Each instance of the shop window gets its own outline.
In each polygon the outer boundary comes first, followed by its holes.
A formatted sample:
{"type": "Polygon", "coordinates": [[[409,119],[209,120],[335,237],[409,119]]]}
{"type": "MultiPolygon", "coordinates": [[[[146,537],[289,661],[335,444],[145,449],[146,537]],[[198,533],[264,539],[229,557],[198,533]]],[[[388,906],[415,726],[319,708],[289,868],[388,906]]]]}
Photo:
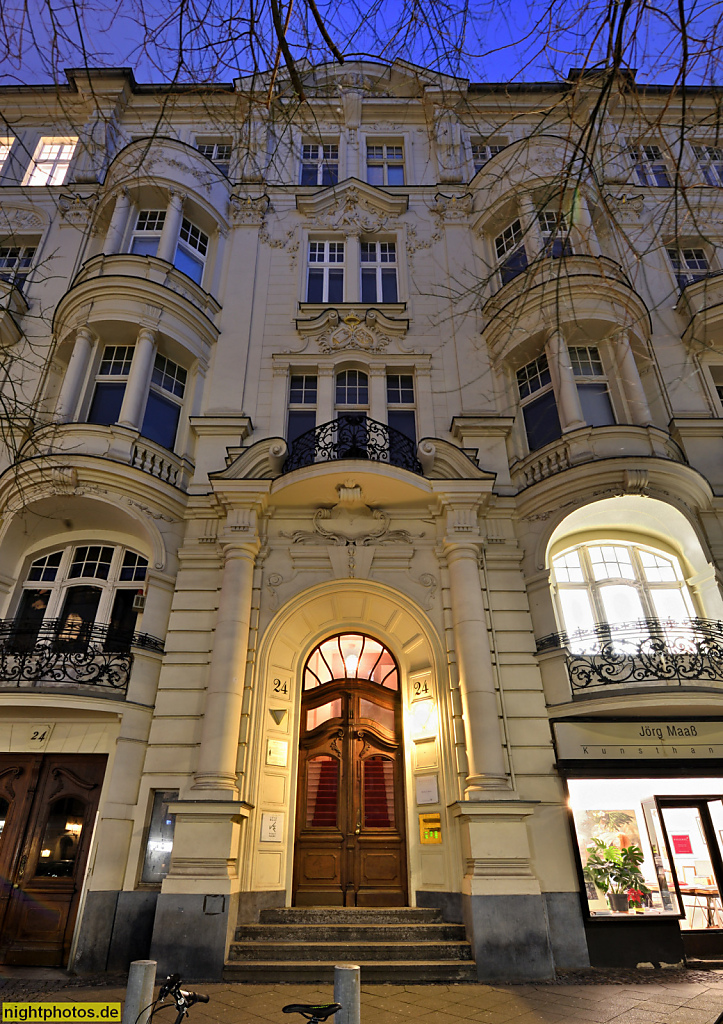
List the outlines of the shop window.
{"type": "Polygon", "coordinates": [[[523,240],[522,228],[519,219],[516,219],[495,238],[495,248],[502,285],[511,281],[527,268],[527,256],[523,240]]]}
{"type": "Polygon", "coordinates": [[[169,812],[169,805],[178,799],[179,794],[177,790],[154,790],[150,821],[146,838],[142,871],[140,882],[147,885],[159,886],[169,871],[174,838],[175,816],[169,812]]]}
{"type": "Polygon", "coordinates": [[[289,446],[302,434],[314,429],[316,425],[317,379],[316,374],[292,374],[290,379],[289,394],[289,402],[287,426],[287,442],[289,446]]]}
{"type": "Polygon", "coordinates": [[[723,186],[723,148],[717,146],[703,145],[694,145],[693,149],[695,157],[708,185],[719,187],[723,186]]]}
{"type": "Polygon", "coordinates": [[[672,181],[660,147],[656,145],[631,146],[628,150],[638,184],[645,186],[662,187],[668,187],[672,185],[672,181]]]}
{"type": "Polygon", "coordinates": [[[200,153],[213,162],[218,169],[228,177],[232,148],[230,141],[209,141],[199,142],[197,139],[197,148],[200,153]]]}
{"type": "Polygon", "coordinates": [[[31,650],[38,642],[51,643],[64,649],[84,650],[92,639],[98,640],[109,650],[127,650],[135,633],[138,610],[134,599],[144,586],[149,560],[130,549],[108,545],[91,544],[70,546],[39,557],[31,563],[23,584],[12,629],[12,644],[16,649],[31,650]]]}
{"type": "Polygon", "coordinates": [[[395,242],[361,242],[361,301],[365,303],[396,303],[398,298],[397,275],[397,258],[395,242]]]}
{"type": "Polygon", "coordinates": [[[399,431],[416,444],[416,425],[414,379],[412,374],[387,373],[387,416],[389,426],[399,431]]]}
{"type": "MultiPolygon", "coordinates": [[[[637,544],[622,542],[601,542],[582,544],[555,555],[551,561],[561,616],[572,649],[583,654],[594,641],[588,636],[575,639],[579,635],[604,630],[622,642],[629,637],[633,641],[647,637],[654,622],[663,624],[661,636],[665,635],[664,624],[685,623],[695,616],[695,610],[678,560],[674,555],[637,544]]],[[[679,638],[681,629],[674,629],[671,635],[679,638]]]]}
{"type": "Polygon", "coordinates": [[[345,243],[341,241],[309,241],[307,279],[307,301],[317,303],[344,302],[344,271],[345,243]]]}
{"type": "Polygon", "coordinates": [[[24,244],[0,245],[0,279],[16,286],[19,290],[23,290],[37,250],[37,243],[34,241],[24,244]]]}
{"type": "Polygon", "coordinates": [[[333,185],[338,183],[339,177],[339,148],[337,143],[320,144],[312,143],[304,143],[302,147],[300,185],[333,185]]]}
{"type": "MultiPolygon", "coordinates": [[[[721,849],[723,845],[723,778],[708,778],[580,777],[567,780],[577,848],[582,866],[588,914],[596,918],[629,914],[645,918],[678,917],[683,932],[723,928],[721,849]]],[[[648,730],[658,729],[665,739],[667,726],[647,723],[648,730]]]]}
{"type": "Polygon", "coordinates": [[[392,185],[401,185],[405,184],[404,161],[404,148],[402,144],[368,144],[366,153],[367,171],[367,183],[377,186],[392,185]]]}
{"type": "Polygon", "coordinates": [[[704,249],[699,247],[686,247],[680,248],[672,246],[666,249],[679,288],[683,290],[687,285],[710,276],[710,264],[704,249]]]}
{"type": "Polygon", "coordinates": [[[65,183],[68,171],[77,143],[77,137],[42,137],[38,144],[23,182],[25,186],[61,185],[65,183]]]}

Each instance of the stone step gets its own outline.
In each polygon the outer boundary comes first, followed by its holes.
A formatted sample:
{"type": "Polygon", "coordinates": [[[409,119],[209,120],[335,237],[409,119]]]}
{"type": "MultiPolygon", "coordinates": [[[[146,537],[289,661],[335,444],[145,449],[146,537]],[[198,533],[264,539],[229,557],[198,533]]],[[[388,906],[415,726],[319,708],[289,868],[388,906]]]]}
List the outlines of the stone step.
{"type": "MultiPolygon", "coordinates": [[[[395,960],[384,962],[364,962],[360,963],[362,984],[377,983],[410,984],[472,982],[477,982],[476,966],[473,961],[442,961],[428,960],[406,961],[395,960]]],[[[335,964],[349,962],[348,960],[322,961],[287,961],[283,963],[276,961],[226,962],[222,979],[227,982],[248,983],[266,983],[270,982],[300,984],[333,983],[335,964]]]]}
{"type": "Polygon", "coordinates": [[[330,942],[341,943],[370,941],[395,943],[400,942],[428,942],[465,941],[465,927],[460,924],[439,923],[431,924],[387,923],[357,923],[350,924],[263,924],[238,926],[235,933],[235,942],[255,941],[318,942],[330,942]]]}
{"type": "Polygon", "coordinates": [[[228,957],[229,962],[248,961],[275,961],[280,963],[289,961],[344,962],[387,962],[391,960],[408,962],[421,960],[430,961],[463,961],[471,959],[471,948],[468,942],[402,942],[394,943],[367,941],[345,943],[325,942],[298,943],[293,941],[266,942],[257,940],[231,944],[228,957]]]}
{"type": "Polygon", "coordinates": [[[265,924],[423,924],[443,923],[441,913],[438,909],[428,908],[354,908],[332,907],[293,907],[264,909],[260,913],[260,923],[265,924]]]}

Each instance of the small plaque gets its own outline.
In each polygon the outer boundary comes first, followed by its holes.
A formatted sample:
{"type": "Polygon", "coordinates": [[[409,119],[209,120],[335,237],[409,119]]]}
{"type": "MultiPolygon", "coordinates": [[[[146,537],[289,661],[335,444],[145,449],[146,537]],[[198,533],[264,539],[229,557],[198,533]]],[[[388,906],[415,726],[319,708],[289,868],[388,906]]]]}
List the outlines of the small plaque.
{"type": "Polygon", "coordinates": [[[277,700],[291,700],[291,684],[288,678],[276,676],[271,679],[269,686],[272,697],[277,700]]]}
{"type": "Polygon", "coordinates": [[[420,843],[424,845],[436,845],[442,843],[441,828],[441,815],[438,813],[429,813],[427,814],[419,814],[420,843]]]}
{"type": "Polygon", "coordinates": [[[261,816],[261,827],[260,842],[282,842],[284,825],[284,812],[264,812],[261,816]]]}
{"type": "Polygon", "coordinates": [[[53,730],[53,724],[43,724],[39,725],[34,725],[30,727],[28,743],[30,747],[36,749],[42,749],[47,745],[53,730]]]}
{"type": "Polygon", "coordinates": [[[288,743],[286,740],[274,739],[268,739],[267,742],[265,764],[272,766],[286,767],[288,760],[288,743]]]}
{"type": "Polygon", "coordinates": [[[439,802],[438,785],[438,779],[437,775],[421,775],[416,777],[415,781],[416,789],[416,801],[418,805],[435,804],[439,802]]]}

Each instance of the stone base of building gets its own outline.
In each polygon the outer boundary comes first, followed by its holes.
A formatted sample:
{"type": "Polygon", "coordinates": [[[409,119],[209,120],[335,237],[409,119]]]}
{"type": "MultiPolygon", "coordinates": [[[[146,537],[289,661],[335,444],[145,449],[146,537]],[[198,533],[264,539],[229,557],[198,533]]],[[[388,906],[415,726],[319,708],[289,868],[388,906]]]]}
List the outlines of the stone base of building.
{"type": "Polygon", "coordinates": [[[213,895],[160,893],[158,897],[150,953],[150,958],[157,961],[157,976],[161,977],[178,972],[186,981],[221,981],[228,946],[238,918],[238,894],[213,895]]]}
{"type": "Polygon", "coordinates": [[[635,968],[639,962],[677,964],[684,959],[683,939],[678,919],[646,921],[633,918],[628,920],[587,921],[585,927],[591,964],[595,967],[606,968],[635,968]]]}
{"type": "Polygon", "coordinates": [[[87,894],[79,934],[79,940],[73,963],[74,969],[78,974],[105,971],[127,971],[132,960],[149,958],[157,902],[160,894],[156,891],[133,891],[92,891],[87,894]]]}

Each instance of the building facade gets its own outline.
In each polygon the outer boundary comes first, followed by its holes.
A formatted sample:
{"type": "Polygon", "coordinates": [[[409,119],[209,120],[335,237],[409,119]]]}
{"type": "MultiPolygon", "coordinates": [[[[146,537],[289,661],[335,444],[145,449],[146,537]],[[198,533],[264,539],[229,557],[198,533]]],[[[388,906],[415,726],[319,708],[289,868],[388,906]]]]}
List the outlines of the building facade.
{"type": "Polygon", "coordinates": [[[545,979],[560,969],[720,955],[723,818],[723,637],[720,568],[723,563],[723,153],[717,141],[718,93],[637,87],[631,73],[613,82],[573,72],[563,84],[479,86],[403,64],[357,63],[305,69],[307,102],[297,106],[283,77],[191,88],[139,85],[128,70],[75,70],[63,87],[4,88],[0,219],[3,460],[0,481],[0,812],[0,962],[118,969],[148,954],[192,977],[221,977],[237,925],[279,907],[438,908],[446,922],[463,922],[480,979],[545,979]],[[641,850],[639,873],[612,884],[593,858],[634,855],[641,850]]]}

